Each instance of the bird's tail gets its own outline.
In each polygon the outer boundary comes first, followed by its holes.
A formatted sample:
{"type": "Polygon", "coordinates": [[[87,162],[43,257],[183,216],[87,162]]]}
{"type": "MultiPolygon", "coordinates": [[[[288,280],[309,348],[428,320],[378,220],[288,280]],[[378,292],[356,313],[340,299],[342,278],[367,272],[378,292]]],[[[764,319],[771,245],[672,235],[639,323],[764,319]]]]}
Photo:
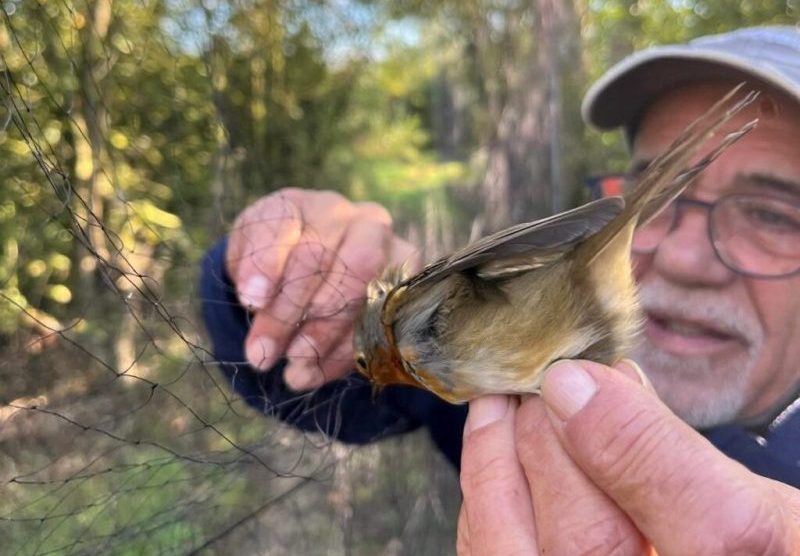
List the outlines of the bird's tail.
{"type": "Polygon", "coordinates": [[[593,260],[601,253],[608,243],[632,222],[637,226],[643,225],[658,214],[684,190],[697,176],[727,148],[756,126],[757,120],[750,121],[737,130],[725,136],[713,150],[694,166],[684,170],[689,161],[699,148],[714,136],[718,129],[743,109],[754,101],[759,93],[752,91],[738,100],[735,100],[744,84],[740,84],[728,93],[705,113],[688,126],[666,151],[651,162],[642,174],[635,186],[624,195],[625,207],[603,230],[585,242],[582,248],[589,261],[593,260]]]}

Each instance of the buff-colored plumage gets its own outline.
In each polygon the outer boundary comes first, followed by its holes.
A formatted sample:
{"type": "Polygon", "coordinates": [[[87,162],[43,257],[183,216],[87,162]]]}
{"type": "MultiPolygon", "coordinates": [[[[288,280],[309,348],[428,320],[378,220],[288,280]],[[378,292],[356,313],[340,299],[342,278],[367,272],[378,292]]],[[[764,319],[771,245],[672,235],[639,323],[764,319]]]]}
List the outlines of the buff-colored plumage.
{"type": "Polygon", "coordinates": [[[737,101],[737,88],[691,125],[661,156],[654,160],[624,198],[605,198],[536,222],[516,225],[478,241],[434,263],[412,277],[406,276],[402,269],[390,269],[369,286],[367,299],[356,325],[354,345],[357,368],[379,388],[388,384],[409,384],[428,389],[448,401],[462,402],[487,393],[537,393],[544,369],[556,359],[581,357],[610,365],[626,355],[636,338],[641,320],[630,260],[630,244],[635,227],[653,217],[684,190],[694,177],[726,148],[754,126],[754,121],[722,139],[717,147],[699,163],[684,172],[689,160],[717,129],[756,97],[754,92],[737,101]]]}

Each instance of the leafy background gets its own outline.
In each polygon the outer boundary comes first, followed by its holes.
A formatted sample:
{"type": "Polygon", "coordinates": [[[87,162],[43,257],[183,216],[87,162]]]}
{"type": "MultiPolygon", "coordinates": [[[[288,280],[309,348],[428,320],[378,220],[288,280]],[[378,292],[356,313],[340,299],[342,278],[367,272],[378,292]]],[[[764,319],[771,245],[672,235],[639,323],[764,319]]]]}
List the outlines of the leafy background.
{"type": "Polygon", "coordinates": [[[625,153],[619,136],[585,130],[577,112],[582,93],[609,65],[635,49],[753,24],[794,23],[800,18],[799,0],[573,0],[3,0],[0,4],[0,367],[0,550],[5,554],[441,554],[452,553],[459,500],[457,477],[421,433],[361,448],[347,447],[315,434],[303,434],[252,411],[230,393],[209,354],[198,312],[198,263],[205,250],[225,234],[237,212],[257,198],[288,185],[337,190],[351,198],[377,200],[391,209],[398,230],[418,244],[428,259],[509,222],[542,216],[584,201],[586,176],[624,169],[625,153]]]}

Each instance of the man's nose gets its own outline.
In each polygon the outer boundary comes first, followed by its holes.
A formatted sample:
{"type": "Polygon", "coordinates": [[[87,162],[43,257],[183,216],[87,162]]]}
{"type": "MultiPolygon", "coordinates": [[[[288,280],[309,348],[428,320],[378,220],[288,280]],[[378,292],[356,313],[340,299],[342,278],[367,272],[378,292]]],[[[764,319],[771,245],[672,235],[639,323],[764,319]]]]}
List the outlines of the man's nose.
{"type": "Polygon", "coordinates": [[[652,262],[653,268],[666,278],[683,285],[705,287],[720,287],[735,279],[736,274],[725,266],[716,254],[713,247],[708,229],[708,212],[687,205],[680,210],[674,227],[661,242],[656,251],[652,262]]]}

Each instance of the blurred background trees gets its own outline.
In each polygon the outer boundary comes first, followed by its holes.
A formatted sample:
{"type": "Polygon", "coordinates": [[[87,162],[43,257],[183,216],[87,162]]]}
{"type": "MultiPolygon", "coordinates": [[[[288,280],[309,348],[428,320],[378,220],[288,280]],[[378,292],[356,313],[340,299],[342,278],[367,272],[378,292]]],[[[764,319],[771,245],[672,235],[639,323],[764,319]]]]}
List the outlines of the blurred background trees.
{"type": "Polygon", "coordinates": [[[800,18],[799,0],[667,0],[398,0],[5,0],[0,5],[0,338],[4,356],[0,371],[0,534],[12,553],[144,553],[236,550],[241,553],[440,554],[452,551],[458,494],[454,475],[420,436],[354,451],[311,435],[299,435],[251,412],[228,394],[203,346],[196,287],[198,260],[248,202],[286,185],[335,189],[352,198],[378,200],[392,211],[399,230],[420,245],[428,258],[509,223],[546,215],[584,201],[586,176],[624,168],[625,154],[619,136],[584,129],[577,108],[588,83],[633,49],[753,24],[794,23],[800,18]]]}

